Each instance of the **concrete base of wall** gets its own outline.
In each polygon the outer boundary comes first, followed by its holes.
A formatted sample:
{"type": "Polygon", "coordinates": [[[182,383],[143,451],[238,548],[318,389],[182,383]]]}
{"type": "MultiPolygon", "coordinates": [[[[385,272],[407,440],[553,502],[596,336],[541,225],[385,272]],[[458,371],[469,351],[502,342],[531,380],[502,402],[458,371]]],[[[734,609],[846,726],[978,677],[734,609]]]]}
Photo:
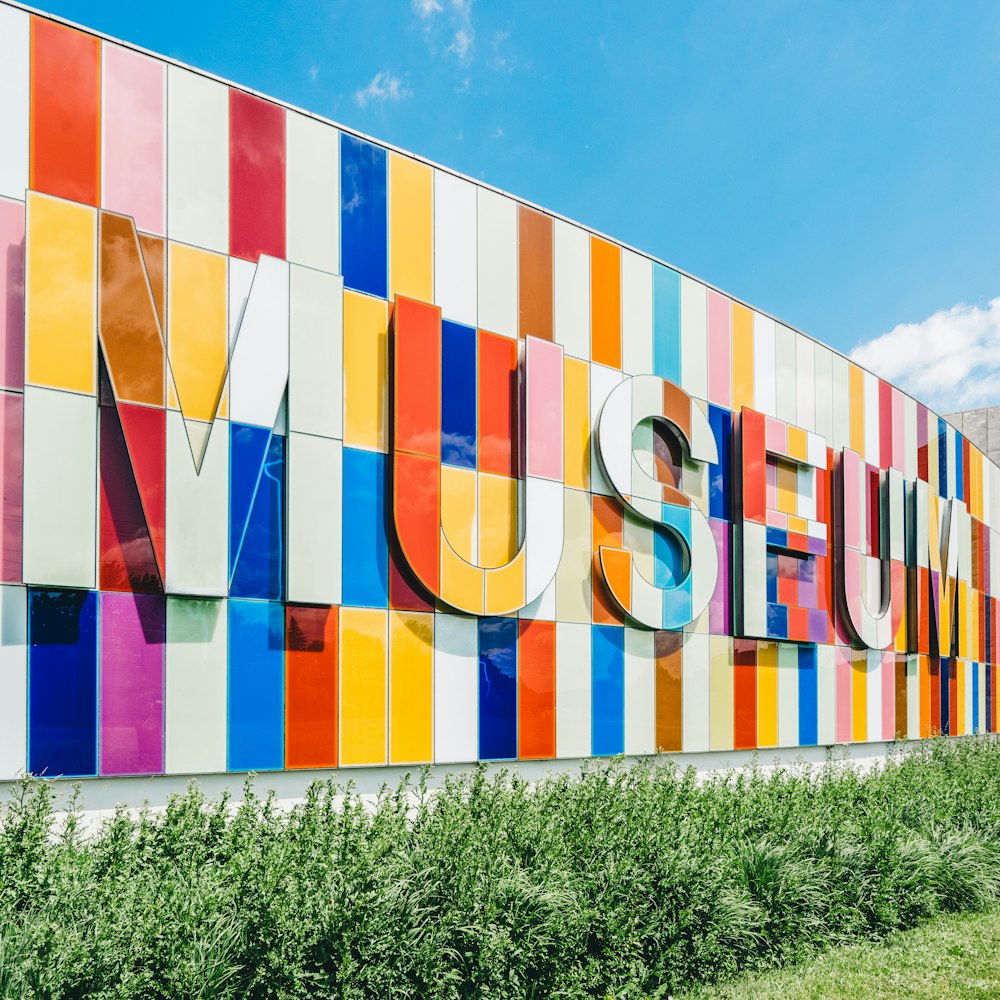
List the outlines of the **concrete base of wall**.
{"type": "MultiPolygon", "coordinates": [[[[144,807],[162,809],[170,797],[183,792],[193,782],[211,799],[228,791],[235,806],[242,800],[247,773],[217,774],[51,779],[56,790],[58,807],[64,807],[77,784],[80,788],[79,802],[89,826],[99,822],[121,804],[132,810],[144,807]]],[[[881,763],[892,753],[903,753],[921,746],[921,742],[876,742],[818,747],[771,748],[748,751],[718,751],[699,753],[659,754],[652,758],[626,758],[626,762],[649,759],[664,766],[691,767],[701,776],[756,766],[766,770],[784,767],[809,767],[831,762],[866,770],[881,763]]],[[[416,782],[421,775],[421,766],[382,766],[333,769],[262,772],[254,775],[254,794],[262,797],[273,791],[282,807],[290,808],[302,799],[311,782],[331,780],[342,788],[351,782],[358,794],[373,800],[383,787],[395,788],[407,773],[416,782]]],[[[600,764],[600,760],[571,759],[498,762],[486,764],[488,775],[510,770],[530,781],[552,774],[577,773],[587,762],[600,764]]],[[[476,771],[477,764],[438,764],[428,768],[428,788],[440,787],[448,776],[476,771]]],[[[17,787],[17,781],[4,781],[0,783],[0,802],[6,802],[17,787]]]]}

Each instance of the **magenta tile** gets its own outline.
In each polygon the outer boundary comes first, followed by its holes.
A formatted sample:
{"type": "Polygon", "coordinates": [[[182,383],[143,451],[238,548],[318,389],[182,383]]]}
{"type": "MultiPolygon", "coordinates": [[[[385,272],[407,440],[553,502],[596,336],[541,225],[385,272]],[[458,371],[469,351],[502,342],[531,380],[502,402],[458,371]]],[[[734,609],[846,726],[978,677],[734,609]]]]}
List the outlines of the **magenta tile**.
{"type": "Polygon", "coordinates": [[[0,388],[22,390],[24,385],[24,308],[25,212],[23,203],[0,198],[0,388]]]}
{"type": "Polygon", "coordinates": [[[102,592],[100,599],[99,773],[104,774],[147,774],[163,772],[164,763],[165,597],[156,595],[102,592]]]}
{"type": "Polygon", "coordinates": [[[709,523],[716,544],[718,559],[718,574],[714,591],[709,603],[709,625],[710,633],[716,635],[731,635],[730,587],[730,523],[724,520],[710,518],[709,523]]]}

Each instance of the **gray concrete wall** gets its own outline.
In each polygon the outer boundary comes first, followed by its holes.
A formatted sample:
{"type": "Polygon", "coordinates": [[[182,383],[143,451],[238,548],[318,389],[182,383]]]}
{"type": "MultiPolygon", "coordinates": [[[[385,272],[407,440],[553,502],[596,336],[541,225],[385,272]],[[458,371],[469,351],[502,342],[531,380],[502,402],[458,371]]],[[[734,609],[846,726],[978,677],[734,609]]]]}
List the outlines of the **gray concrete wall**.
{"type": "Polygon", "coordinates": [[[945,415],[945,418],[973,444],[986,454],[993,463],[1000,466],[1000,405],[969,410],[945,415]]]}

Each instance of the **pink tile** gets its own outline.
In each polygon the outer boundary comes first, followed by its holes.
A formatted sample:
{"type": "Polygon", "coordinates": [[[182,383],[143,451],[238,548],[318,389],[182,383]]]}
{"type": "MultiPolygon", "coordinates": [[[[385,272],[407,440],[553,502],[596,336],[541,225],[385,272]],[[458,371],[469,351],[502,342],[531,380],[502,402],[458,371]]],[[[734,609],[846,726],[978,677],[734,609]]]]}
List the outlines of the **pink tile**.
{"type": "Polygon", "coordinates": [[[905,445],[905,419],[904,394],[893,386],[892,391],[892,426],[893,430],[892,465],[900,471],[905,471],[906,450],[905,445]]]}
{"type": "Polygon", "coordinates": [[[708,367],[708,387],[709,401],[721,406],[731,407],[731,302],[727,297],[709,289],[708,294],[708,342],[709,346],[708,367]]]}
{"type": "Polygon", "coordinates": [[[100,596],[99,770],[101,774],[145,774],[162,772],[164,764],[165,598],[158,595],[104,592],[100,596]]]}
{"type": "Polygon", "coordinates": [[[25,210],[22,202],[0,198],[0,387],[21,390],[24,384],[24,310],[25,210]]]}
{"type": "Polygon", "coordinates": [[[527,450],[527,475],[560,481],[563,477],[563,350],[561,345],[529,336],[526,340],[527,422],[526,434],[527,450]]]}
{"type": "Polygon", "coordinates": [[[165,174],[165,65],[159,61],[106,42],[103,51],[104,76],[103,85],[103,207],[134,217],[137,229],[160,235],[164,234],[165,174]]]}
{"type": "Polygon", "coordinates": [[[883,651],[881,664],[882,676],[882,738],[887,741],[895,739],[895,655],[893,651],[883,651]]]}

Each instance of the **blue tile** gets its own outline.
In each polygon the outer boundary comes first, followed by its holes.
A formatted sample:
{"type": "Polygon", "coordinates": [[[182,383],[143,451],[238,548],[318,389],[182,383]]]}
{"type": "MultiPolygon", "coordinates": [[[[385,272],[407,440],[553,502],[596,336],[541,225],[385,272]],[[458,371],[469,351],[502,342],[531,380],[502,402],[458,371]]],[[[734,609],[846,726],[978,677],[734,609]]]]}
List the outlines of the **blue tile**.
{"type": "Polygon", "coordinates": [[[767,606],[767,636],[779,639],[787,639],[788,635],[788,627],[787,623],[788,609],[786,605],[769,603],[767,606]]]}
{"type": "Polygon", "coordinates": [[[28,589],[29,698],[28,770],[34,774],[82,776],[97,774],[97,618],[98,596],[94,591],[52,591],[28,589]]]}
{"type": "Polygon", "coordinates": [[[653,264],[653,365],[655,374],[678,385],[681,383],[680,293],[680,277],[677,272],[660,264],[653,264]]]}
{"type": "Polygon", "coordinates": [[[964,491],[964,438],[961,434],[953,433],[955,442],[955,495],[960,500],[965,500],[964,491]]]}
{"type": "Polygon", "coordinates": [[[442,382],[441,457],[445,464],[466,468],[475,469],[477,461],[477,340],[475,329],[445,320],[442,324],[442,382]]]}
{"type": "Polygon", "coordinates": [[[939,485],[939,494],[942,498],[947,496],[947,425],[943,418],[938,417],[938,463],[939,485]]]}
{"type": "Polygon", "coordinates": [[[788,549],[788,535],[787,531],[770,526],[766,527],[766,543],[768,547],[778,547],[784,549],[788,549]]]}
{"type": "Polygon", "coordinates": [[[592,630],[592,753],[596,756],[613,756],[624,752],[624,629],[620,627],[600,625],[593,625],[592,630]]]}
{"type": "Polygon", "coordinates": [[[941,734],[950,735],[950,720],[949,673],[951,666],[949,659],[941,656],[939,669],[940,691],[940,724],[941,734]]]}
{"type": "MultiPolygon", "coordinates": [[[[266,444],[266,454],[262,463],[251,507],[242,520],[241,542],[235,554],[237,560],[231,570],[230,596],[275,600],[283,598],[284,562],[285,437],[272,434],[266,444]]],[[[231,457],[231,491],[238,485],[242,494],[246,493],[250,475],[244,470],[241,478],[236,475],[238,450],[234,444],[231,457]]],[[[234,517],[231,522],[230,557],[236,547],[232,537],[241,529],[241,523],[234,517]]],[[[254,442],[250,462],[256,461],[258,437],[254,442]]]]}
{"type": "Polygon", "coordinates": [[[799,720],[799,743],[804,746],[818,744],[818,693],[817,670],[817,653],[815,645],[799,645],[798,650],[798,698],[799,720]]]}
{"type": "Polygon", "coordinates": [[[517,652],[518,620],[505,618],[480,618],[478,625],[479,653],[479,757],[483,760],[514,759],[517,755],[517,652]]]}
{"type": "Polygon", "coordinates": [[[261,477],[272,429],[232,422],[229,426],[230,441],[229,540],[229,572],[232,579],[261,477]]]}
{"type": "Polygon", "coordinates": [[[387,297],[387,213],[386,190],[386,153],[384,148],[341,132],[341,266],[345,287],[383,298],[387,297]]]}
{"type": "Polygon", "coordinates": [[[777,603],[778,599],[777,594],[778,570],[778,553],[768,551],[766,555],[766,600],[770,603],[777,603]]]}
{"type": "Polygon", "coordinates": [[[971,664],[972,682],[972,732],[977,734],[980,730],[979,703],[979,674],[978,663],[974,662],[971,664]]]}
{"type": "Polygon", "coordinates": [[[728,409],[709,404],[708,417],[711,429],[716,442],[719,462],[709,466],[709,513],[711,517],[729,520],[733,520],[732,489],[732,412],[728,409]]]}
{"type": "Polygon", "coordinates": [[[342,593],[344,606],[386,608],[388,604],[388,561],[386,479],[387,455],[351,448],[343,448],[343,492],[342,593]]]}
{"type": "Polygon", "coordinates": [[[995,694],[993,690],[992,673],[992,666],[993,660],[987,662],[985,673],[985,706],[986,710],[983,722],[983,730],[986,732],[992,732],[992,707],[995,694]]]}
{"type": "Polygon", "coordinates": [[[228,603],[228,723],[227,768],[232,771],[281,769],[284,764],[284,605],[272,602],[230,599],[228,603]]]}

